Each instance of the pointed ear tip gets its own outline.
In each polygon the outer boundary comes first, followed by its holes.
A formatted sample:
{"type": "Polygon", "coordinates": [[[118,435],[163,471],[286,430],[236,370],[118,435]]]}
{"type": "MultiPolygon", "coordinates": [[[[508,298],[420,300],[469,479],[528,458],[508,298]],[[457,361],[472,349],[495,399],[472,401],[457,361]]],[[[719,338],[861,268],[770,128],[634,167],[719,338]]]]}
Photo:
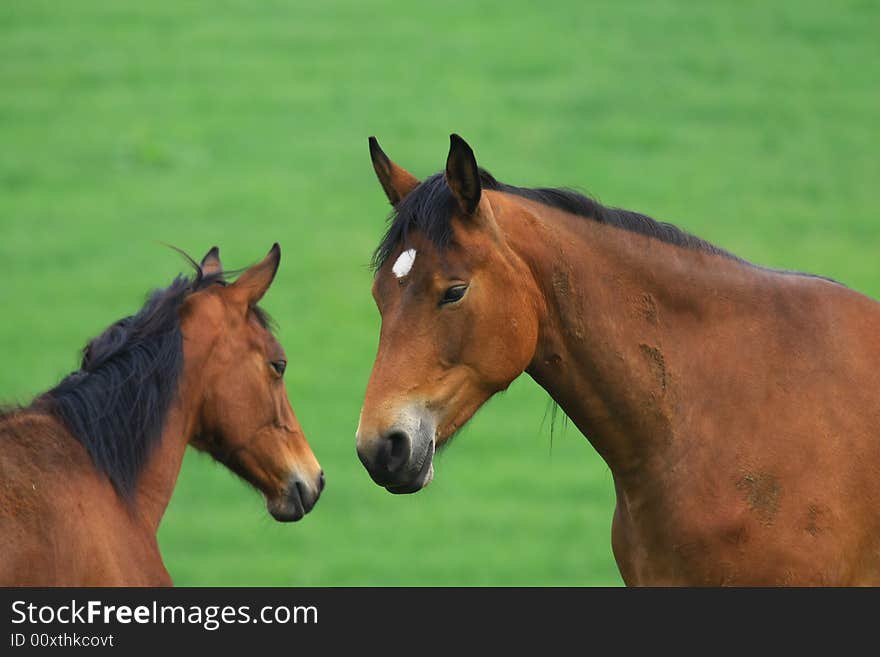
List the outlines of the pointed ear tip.
{"type": "Polygon", "coordinates": [[[207,255],[211,256],[215,256],[215,257],[219,255],[219,247],[215,245],[210,248],[207,255]]]}
{"type": "Polygon", "coordinates": [[[456,133],[452,133],[450,136],[450,152],[457,151],[465,153],[469,151],[473,154],[473,150],[470,146],[461,136],[456,133]]]}

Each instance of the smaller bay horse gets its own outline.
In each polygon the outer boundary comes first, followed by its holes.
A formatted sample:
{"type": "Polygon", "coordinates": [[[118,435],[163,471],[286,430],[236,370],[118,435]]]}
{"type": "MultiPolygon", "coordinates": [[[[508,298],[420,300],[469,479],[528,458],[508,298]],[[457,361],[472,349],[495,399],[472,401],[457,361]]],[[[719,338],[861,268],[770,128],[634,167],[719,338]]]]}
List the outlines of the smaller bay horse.
{"type": "Polygon", "coordinates": [[[156,533],[174,489],[187,444],[207,452],[265,495],[269,512],[279,521],[297,521],[313,508],[324,486],[323,473],[305,438],[287,396],[283,378],[288,358],[271,331],[267,314],[256,305],[270,287],[280,261],[280,248],[276,243],[264,260],[244,271],[233,283],[226,283],[217,247],[210,249],[192,278],[178,276],[169,287],[153,292],[140,311],[111,325],[84,349],[80,368],[27,406],[0,414],[0,586],[153,586],[173,583],[161,559],[156,533]]]}

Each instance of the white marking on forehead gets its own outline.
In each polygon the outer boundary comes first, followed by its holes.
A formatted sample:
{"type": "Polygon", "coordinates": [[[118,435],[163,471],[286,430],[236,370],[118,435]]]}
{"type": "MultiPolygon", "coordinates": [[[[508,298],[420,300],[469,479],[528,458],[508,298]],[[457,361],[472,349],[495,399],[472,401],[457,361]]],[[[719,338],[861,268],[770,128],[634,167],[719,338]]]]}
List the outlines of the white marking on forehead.
{"type": "Polygon", "coordinates": [[[392,270],[397,278],[403,278],[410,273],[416,257],[416,249],[409,249],[403,252],[402,252],[393,265],[392,270]]]}

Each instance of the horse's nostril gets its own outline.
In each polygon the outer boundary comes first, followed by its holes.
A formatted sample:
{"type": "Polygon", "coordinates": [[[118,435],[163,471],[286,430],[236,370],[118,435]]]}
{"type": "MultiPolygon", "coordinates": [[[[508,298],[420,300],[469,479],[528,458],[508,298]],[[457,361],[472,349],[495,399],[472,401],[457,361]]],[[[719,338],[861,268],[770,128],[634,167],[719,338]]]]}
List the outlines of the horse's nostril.
{"type": "Polygon", "coordinates": [[[301,504],[305,512],[309,511],[312,505],[309,498],[307,489],[304,483],[300,481],[295,481],[295,488],[301,504]]]}
{"type": "Polygon", "coordinates": [[[385,440],[385,447],[384,452],[386,468],[390,474],[397,471],[406,464],[409,459],[411,448],[410,440],[407,434],[401,431],[395,431],[388,435],[385,440]]]}
{"type": "Polygon", "coordinates": [[[387,433],[374,435],[367,439],[359,439],[357,451],[359,458],[376,483],[384,486],[395,479],[397,475],[405,470],[412,454],[412,439],[404,430],[394,429],[387,433]]]}
{"type": "Polygon", "coordinates": [[[318,489],[319,493],[322,492],[325,486],[325,476],[323,470],[319,473],[318,489]]]}

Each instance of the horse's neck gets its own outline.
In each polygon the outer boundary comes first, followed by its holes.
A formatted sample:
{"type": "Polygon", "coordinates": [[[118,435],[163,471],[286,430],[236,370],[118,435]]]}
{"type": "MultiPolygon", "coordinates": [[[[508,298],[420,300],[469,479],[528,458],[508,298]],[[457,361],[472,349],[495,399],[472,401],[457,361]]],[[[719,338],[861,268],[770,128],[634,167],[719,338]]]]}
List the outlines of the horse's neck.
{"type": "Polygon", "coordinates": [[[661,457],[662,447],[672,439],[676,407],[675,387],[681,358],[700,359],[699,334],[710,321],[749,312],[749,295],[754,293],[761,271],[729,258],[686,249],[548,208],[536,222],[537,207],[530,207],[531,220],[514,220],[504,227],[512,249],[529,265],[543,295],[544,310],[536,353],[527,371],[550,394],[605,459],[617,479],[643,474],[646,463],[661,457]]]}
{"type": "Polygon", "coordinates": [[[169,503],[175,487],[187,446],[195,433],[198,419],[196,406],[194,402],[195,393],[186,383],[194,378],[187,377],[185,372],[181,375],[178,394],[167,415],[160,441],[151,454],[139,479],[135,502],[137,512],[156,532],[169,503]]]}

